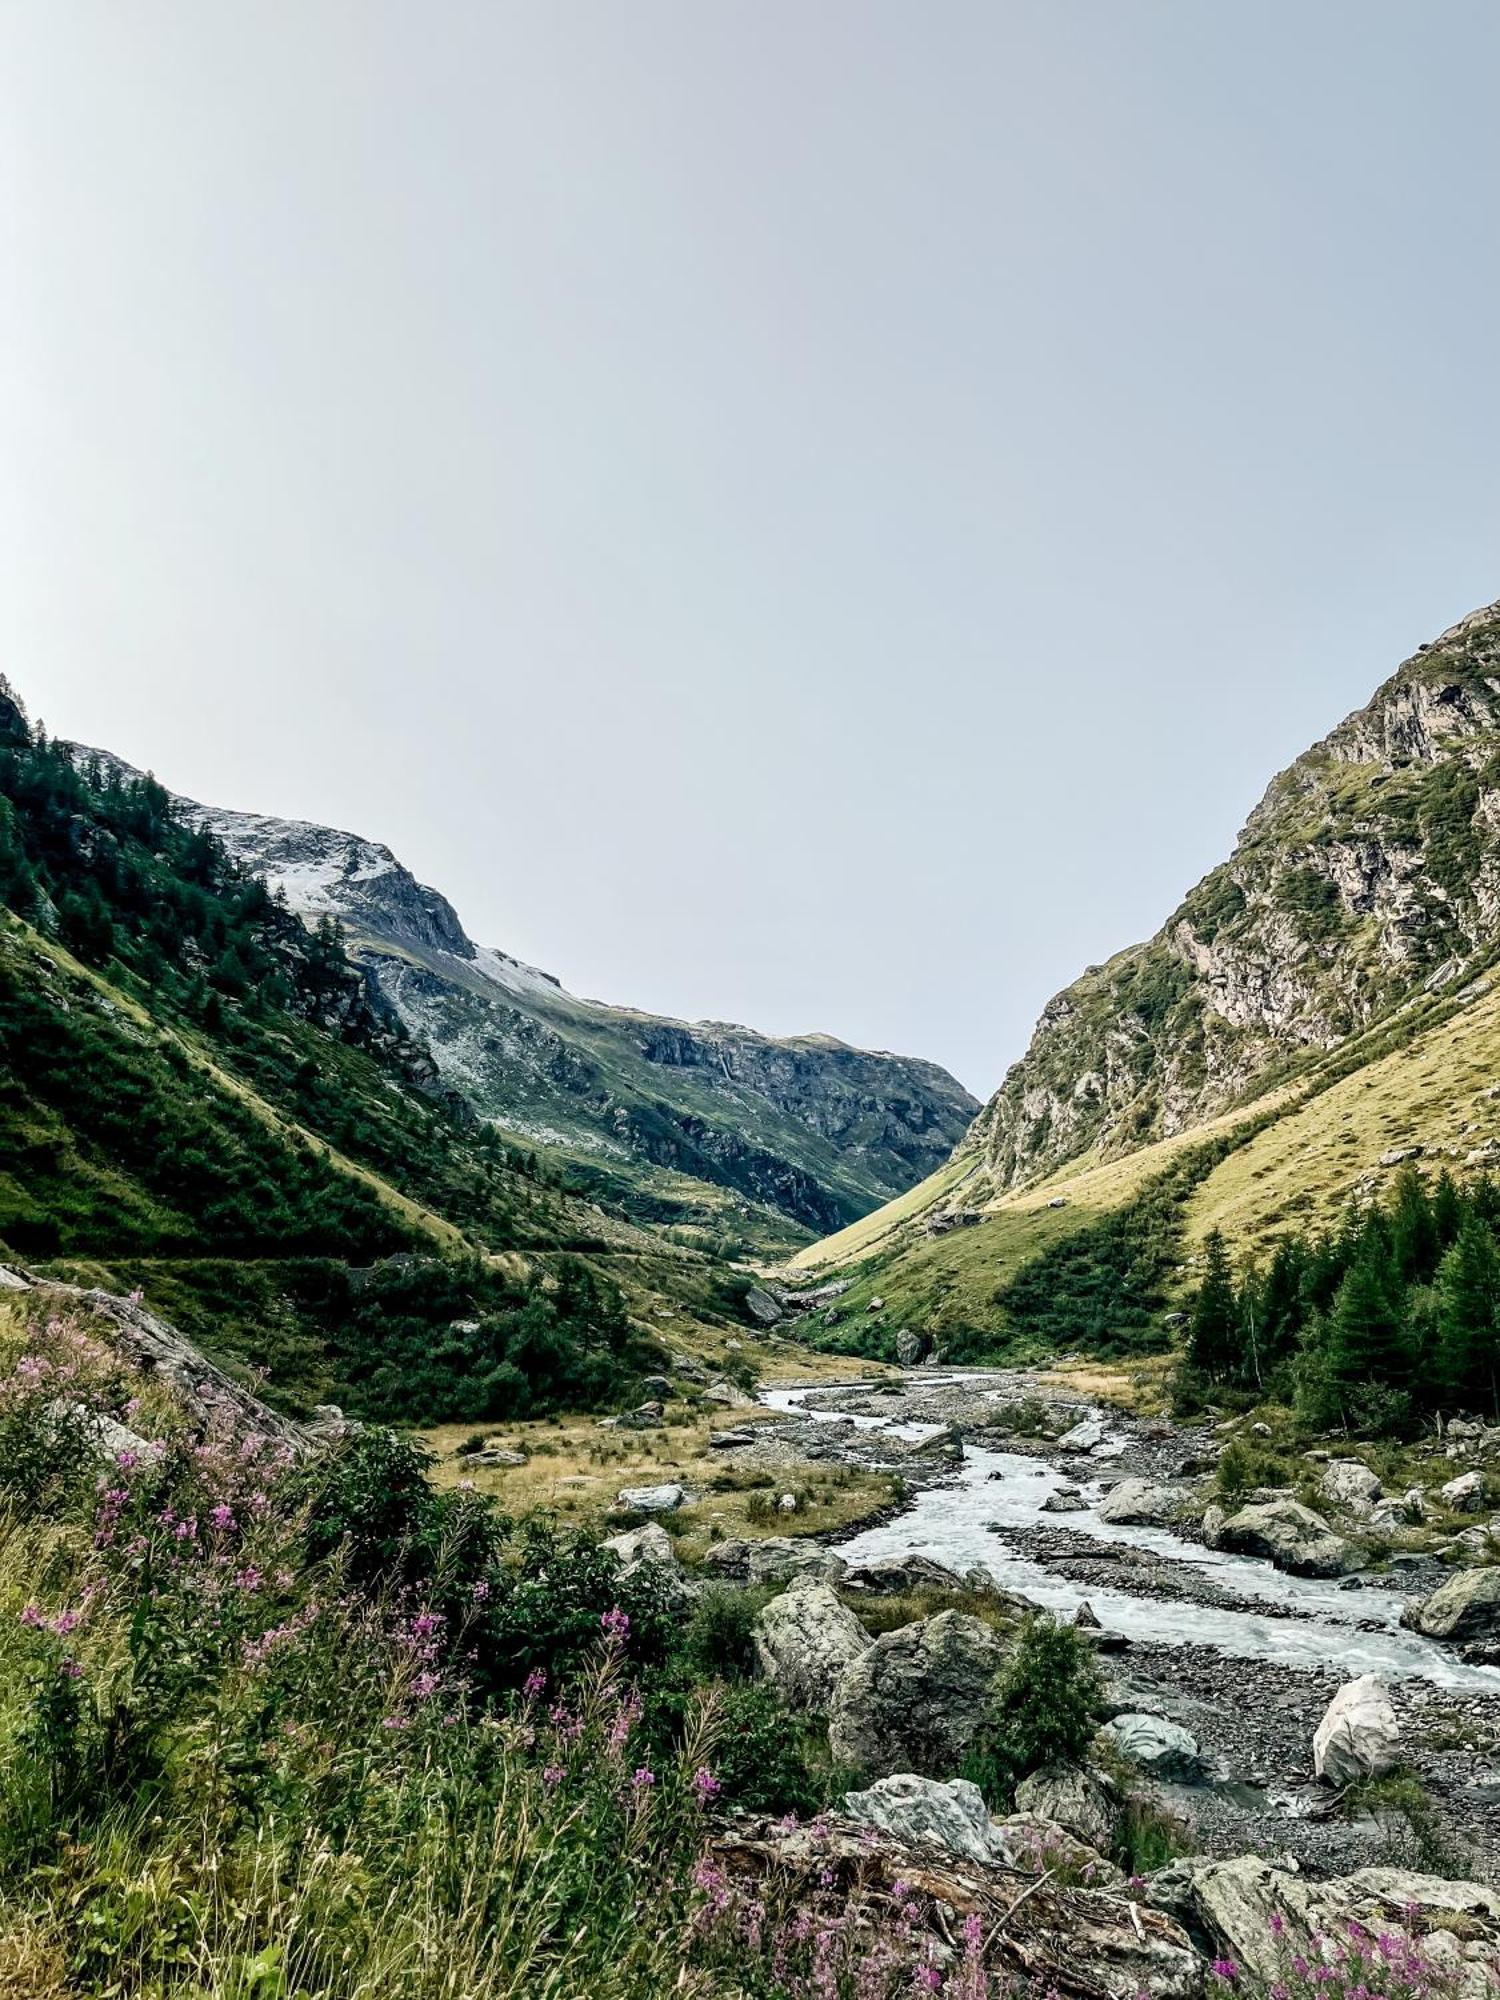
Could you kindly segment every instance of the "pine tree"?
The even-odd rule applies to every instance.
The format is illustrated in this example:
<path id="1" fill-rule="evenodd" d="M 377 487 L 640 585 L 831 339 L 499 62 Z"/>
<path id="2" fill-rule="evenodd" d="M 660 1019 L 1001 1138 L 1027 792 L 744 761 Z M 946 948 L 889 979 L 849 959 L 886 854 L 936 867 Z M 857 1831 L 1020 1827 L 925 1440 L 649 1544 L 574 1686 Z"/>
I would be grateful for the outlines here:
<path id="1" fill-rule="evenodd" d="M 1388 1261 L 1381 1254 L 1378 1242 L 1370 1242 L 1350 1266 L 1335 1297 L 1328 1333 L 1328 1359 L 1332 1378 L 1347 1389 L 1405 1388 L 1410 1373 L 1410 1355 Z"/>
<path id="2" fill-rule="evenodd" d="M 1438 1271 L 1439 1378 L 1443 1388 L 1465 1406 L 1485 1404 L 1500 1412 L 1500 1254 L 1492 1230 L 1473 1213 L 1465 1218 Z"/>
<path id="3" fill-rule="evenodd" d="M 1239 1334 L 1240 1324 L 1234 1281 L 1226 1242 L 1221 1232 L 1215 1229 L 1206 1240 L 1204 1274 L 1191 1309 L 1187 1337 L 1187 1354 L 1190 1364 L 1211 1379 L 1220 1380 L 1236 1371 L 1241 1362 Z"/>
<path id="4" fill-rule="evenodd" d="M 1391 1200 L 1390 1215 L 1390 1235 L 1396 1271 L 1403 1283 L 1430 1283 L 1442 1252 L 1431 1200 L 1422 1176 L 1409 1165 L 1399 1175 Z"/>

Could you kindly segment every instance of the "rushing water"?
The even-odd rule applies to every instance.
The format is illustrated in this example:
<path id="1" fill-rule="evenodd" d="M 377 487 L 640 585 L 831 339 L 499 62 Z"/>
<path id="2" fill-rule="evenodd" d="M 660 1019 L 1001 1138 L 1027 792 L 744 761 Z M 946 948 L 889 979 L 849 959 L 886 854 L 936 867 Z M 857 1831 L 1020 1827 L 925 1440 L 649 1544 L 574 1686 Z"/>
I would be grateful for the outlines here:
<path id="1" fill-rule="evenodd" d="M 1403 1598 L 1389 1589 L 1341 1590 L 1336 1582 L 1285 1575 L 1265 1561 L 1208 1550 L 1161 1529 L 1102 1523 L 1095 1508 L 1102 1489 L 1088 1484 L 1088 1461 L 1072 1477 L 1084 1485 L 1085 1511 L 1055 1515 L 1042 1512 L 1049 1495 L 1070 1481 L 1070 1476 L 1032 1457 L 968 1446 L 962 1469 L 953 1483 L 924 1491 L 901 1517 L 861 1534 L 839 1548 L 851 1565 L 897 1555 L 922 1554 L 961 1572 L 980 1564 L 1002 1585 L 1067 1615 L 1087 1600 L 1104 1626 L 1139 1641 L 1204 1644 L 1232 1657 L 1275 1660 L 1295 1667 L 1334 1668 L 1347 1679 L 1373 1672 L 1388 1680 L 1418 1677 L 1443 1686 L 1500 1694 L 1500 1670 L 1466 1666 L 1443 1647 L 1399 1627 Z M 1127 1590 L 1072 1583 L 1024 1556 L 1006 1540 L 1004 1529 L 1037 1527 L 1083 1533 L 1097 1541 L 1125 1543 L 1201 1571 L 1222 1587 L 1297 1614 L 1291 1617 L 1132 1595 Z M 763 1399 L 771 1409 L 883 1431 L 913 1441 L 942 1428 L 803 1406 L 809 1389 L 768 1391 Z M 1378 1620 L 1380 1630 L 1362 1632 L 1357 1625 Z"/>

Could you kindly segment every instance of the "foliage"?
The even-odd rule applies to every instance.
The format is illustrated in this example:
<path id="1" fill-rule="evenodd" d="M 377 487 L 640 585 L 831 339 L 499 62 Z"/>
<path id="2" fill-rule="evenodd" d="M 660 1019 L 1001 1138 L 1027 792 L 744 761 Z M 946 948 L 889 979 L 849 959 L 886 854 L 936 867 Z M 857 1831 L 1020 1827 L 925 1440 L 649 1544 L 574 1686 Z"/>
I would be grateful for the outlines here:
<path id="1" fill-rule="evenodd" d="M 1050 1763 L 1078 1761 L 1090 1743 L 1102 1711 L 1102 1689 L 1090 1644 L 1076 1631 L 1043 1613 L 1026 1621 L 996 1683 L 990 1714 L 969 1751 L 962 1774 L 978 1784 L 992 1807 L 1005 1809 L 1021 1779 Z"/>

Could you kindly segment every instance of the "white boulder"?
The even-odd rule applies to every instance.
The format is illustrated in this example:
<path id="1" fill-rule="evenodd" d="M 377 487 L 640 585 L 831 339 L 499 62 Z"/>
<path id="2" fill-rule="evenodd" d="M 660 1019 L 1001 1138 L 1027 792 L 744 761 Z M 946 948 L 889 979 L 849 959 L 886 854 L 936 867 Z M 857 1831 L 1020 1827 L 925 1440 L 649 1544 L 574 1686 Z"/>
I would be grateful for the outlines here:
<path id="1" fill-rule="evenodd" d="M 1318 1779 L 1338 1788 L 1366 1778 L 1382 1776 L 1395 1767 L 1400 1755 L 1400 1727 L 1387 1690 L 1378 1678 L 1369 1674 L 1345 1685 L 1337 1692 L 1315 1732 L 1313 1748 L 1314 1773 Z"/>

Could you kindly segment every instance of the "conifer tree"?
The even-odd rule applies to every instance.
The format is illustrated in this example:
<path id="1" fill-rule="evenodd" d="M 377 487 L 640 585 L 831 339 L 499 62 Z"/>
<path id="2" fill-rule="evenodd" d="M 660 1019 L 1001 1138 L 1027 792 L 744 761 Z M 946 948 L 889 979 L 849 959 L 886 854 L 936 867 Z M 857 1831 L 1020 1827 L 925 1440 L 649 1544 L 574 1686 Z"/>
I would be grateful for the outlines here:
<path id="1" fill-rule="evenodd" d="M 1463 1220 L 1456 1239 L 1443 1258 L 1438 1277 L 1439 1380 L 1443 1389 L 1465 1406 L 1487 1405 L 1500 1413 L 1500 1392 L 1496 1386 L 1500 1368 L 1500 1254 L 1492 1230 L 1474 1213 Z"/>
<path id="2" fill-rule="evenodd" d="M 1213 1230 L 1205 1242 L 1205 1271 L 1191 1310 L 1187 1336 L 1187 1354 L 1191 1365 L 1213 1380 L 1224 1379 L 1240 1365 L 1239 1318 L 1233 1275 L 1226 1243 L 1221 1231 Z"/>

